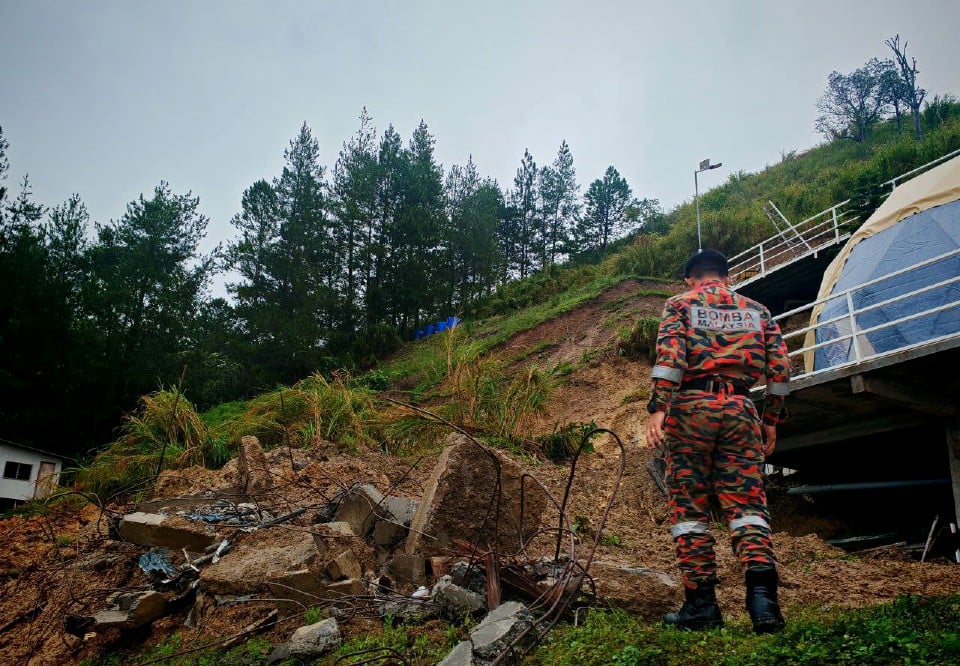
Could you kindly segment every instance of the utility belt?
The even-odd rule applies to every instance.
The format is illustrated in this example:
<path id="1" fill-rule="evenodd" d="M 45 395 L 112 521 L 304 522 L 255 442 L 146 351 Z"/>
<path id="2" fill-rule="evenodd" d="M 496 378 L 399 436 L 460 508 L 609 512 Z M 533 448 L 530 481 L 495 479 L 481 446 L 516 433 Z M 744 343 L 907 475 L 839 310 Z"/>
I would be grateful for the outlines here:
<path id="1" fill-rule="evenodd" d="M 725 392 L 743 396 L 749 396 L 750 390 L 746 384 L 729 379 L 718 377 L 700 378 L 685 380 L 679 386 L 678 391 L 697 390 L 717 394 Z"/>

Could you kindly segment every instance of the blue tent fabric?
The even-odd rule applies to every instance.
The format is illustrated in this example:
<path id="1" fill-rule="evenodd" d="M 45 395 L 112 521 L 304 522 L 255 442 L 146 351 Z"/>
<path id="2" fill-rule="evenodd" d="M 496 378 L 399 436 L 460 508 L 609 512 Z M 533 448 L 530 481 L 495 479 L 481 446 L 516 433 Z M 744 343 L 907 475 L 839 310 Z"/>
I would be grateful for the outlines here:
<path id="1" fill-rule="evenodd" d="M 849 311 L 845 291 L 850 290 L 855 311 L 960 275 L 960 256 L 954 256 L 858 289 L 858 286 L 960 248 L 960 199 L 917 213 L 860 242 L 853 248 L 831 293 L 838 296 L 825 304 L 819 318 L 820 322 L 848 315 L 838 321 L 819 325 L 816 330 L 816 342 L 822 343 L 850 333 Z M 960 331 L 960 308 L 953 307 L 858 336 L 861 353 L 883 353 Z M 868 329 L 943 305 L 960 300 L 960 283 L 955 282 L 855 315 L 858 330 Z M 815 369 L 821 369 L 856 360 L 850 339 L 817 348 L 815 356 Z"/>

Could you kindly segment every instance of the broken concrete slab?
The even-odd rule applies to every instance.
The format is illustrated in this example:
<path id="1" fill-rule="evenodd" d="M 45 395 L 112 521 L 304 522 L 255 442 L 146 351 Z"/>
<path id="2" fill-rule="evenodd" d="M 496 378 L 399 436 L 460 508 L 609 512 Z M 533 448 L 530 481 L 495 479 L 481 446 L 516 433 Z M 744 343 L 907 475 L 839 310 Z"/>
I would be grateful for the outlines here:
<path id="1" fill-rule="evenodd" d="M 163 616 L 167 610 L 167 602 L 164 596 L 158 592 L 152 590 L 141 593 L 125 593 L 113 597 L 114 607 L 98 612 L 93 616 L 94 624 L 93 630 L 103 630 L 111 628 L 132 629 L 146 625 Z"/>
<path id="2" fill-rule="evenodd" d="M 319 523 L 310 528 L 317 552 L 321 555 L 321 562 L 325 563 L 347 550 L 353 551 L 362 571 L 373 570 L 376 564 L 376 556 L 373 549 L 368 543 L 358 536 L 346 522 Z"/>
<path id="3" fill-rule="evenodd" d="M 419 501 L 415 498 L 395 496 L 386 496 L 382 505 L 386 508 L 399 524 L 406 526 L 410 525 L 414 517 L 419 506 Z"/>
<path id="4" fill-rule="evenodd" d="M 100 631 L 112 628 L 129 628 L 129 612 L 116 609 L 96 612 L 93 617 L 94 623 L 92 629 L 96 631 Z"/>
<path id="5" fill-rule="evenodd" d="M 150 591 L 140 595 L 130 603 L 128 612 L 131 624 L 134 628 L 142 626 L 151 622 L 165 614 L 167 609 L 167 601 L 163 595 L 155 591 Z"/>
<path id="6" fill-rule="evenodd" d="M 302 660 L 308 660 L 318 657 L 340 645 L 342 639 L 336 619 L 329 618 L 315 624 L 301 627 L 296 630 L 287 642 L 277 647 L 269 656 L 268 663 L 273 664 L 291 659 Z"/>
<path id="7" fill-rule="evenodd" d="M 240 595 L 265 591 L 276 592 L 270 589 L 269 582 L 282 579 L 287 573 L 304 570 L 314 570 L 319 568 L 319 557 L 312 534 L 300 531 L 274 528 L 253 532 L 233 545 L 232 549 L 217 562 L 203 569 L 200 576 L 201 587 L 209 593 L 219 595 Z"/>
<path id="8" fill-rule="evenodd" d="M 523 501 L 524 506 L 522 526 L 520 516 L 522 472 L 516 463 L 493 451 L 496 461 L 462 434 L 454 433 L 448 437 L 448 442 L 425 488 L 425 493 L 413 519 L 406 543 L 406 553 L 420 553 L 428 556 L 442 554 L 455 538 L 485 546 L 489 545 L 499 552 L 509 554 L 519 550 L 521 541 L 526 541 L 538 531 L 541 517 L 548 504 L 547 496 L 538 485 L 528 482 L 524 484 Z M 501 481 L 499 511 L 488 511 L 497 489 L 498 467 Z"/>
<path id="9" fill-rule="evenodd" d="M 437 666 L 474 666 L 478 663 L 474 660 L 472 643 L 469 641 L 460 641 L 453 649 Z"/>
<path id="10" fill-rule="evenodd" d="M 460 620 L 470 614 L 477 616 L 485 610 L 486 606 L 485 599 L 480 595 L 457 585 L 453 582 L 450 576 L 444 576 L 433 586 L 431 594 L 433 601 L 437 604 L 441 616 L 450 621 Z"/>
<path id="11" fill-rule="evenodd" d="M 302 569 L 294 571 L 289 571 L 279 575 L 271 577 L 266 581 L 266 585 L 270 588 L 272 596 L 281 599 L 289 599 L 308 606 L 315 605 L 325 597 L 326 584 L 317 572 L 309 569 Z"/>
<path id="12" fill-rule="evenodd" d="M 333 581 L 352 578 L 357 579 L 362 577 L 363 571 L 355 553 L 351 550 L 345 550 L 327 563 L 325 568 L 328 574 Z"/>
<path id="13" fill-rule="evenodd" d="M 356 484 L 342 493 L 336 510 L 334 514 L 334 520 L 348 523 L 355 534 L 362 537 L 368 536 L 372 531 L 379 517 L 391 517 L 388 510 L 381 505 L 385 497 L 372 484 Z"/>
<path id="14" fill-rule="evenodd" d="M 427 580 L 426 571 L 426 560 L 420 555 L 416 554 L 396 553 L 387 566 L 387 571 L 400 586 L 408 585 L 415 587 L 419 587 L 426 584 Z"/>
<path id="15" fill-rule="evenodd" d="M 176 549 L 186 548 L 189 552 L 202 553 L 217 537 L 210 528 L 204 525 L 191 522 L 177 516 L 168 516 L 139 512 L 135 512 L 124 516 L 119 525 L 119 533 L 123 540 L 143 546 L 158 546 Z"/>
<path id="16" fill-rule="evenodd" d="M 427 597 L 420 598 L 410 597 L 392 597 L 379 603 L 380 616 L 384 617 L 389 616 L 397 620 L 411 623 L 422 622 L 439 617 L 439 608 L 435 601 Z"/>
<path id="17" fill-rule="evenodd" d="M 241 487 L 247 495 L 255 495 L 263 493 L 273 486 L 273 482 L 268 461 L 257 437 L 250 435 L 241 438 L 239 447 L 238 460 L 240 483 Z"/>
<path id="18" fill-rule="evenodd" d="M 533 616 L 521 602 L 507 602 L 490 612 L 470 635 L 469 640 L 473 647 L 473 656 L 479 660 L 491 661 L 495 659 L 505 651 L 521 634 L 529 629 L 533 621 Z M 519 653 L 513 661 L 508 657 L 504 663 L 516 663 L 519 659 Z M 530 631 L 524 638 L 532 641 L 534 637 Z"/>
<path id="19" fill-rule="evenodd" d="M 366 589 L 362 580 L 356 579 L 349 579 L 331 583 L 326 586 L 324 593 L 325 597 L 331 599 L 338 599 L 343 597 L 360 596 L 366 594 Z"/>
<path id="20" fill-rule="evenodd" d="M 605 562 L 594 562 L 591 566 L 589 572 L 594 581 L 600 600 L 640 616 L 647 620 L 657 620 L 666 612 L 673 610 L 676 604 L 680 602 L 682 590 L 672 576 L 666 572 Z"/>

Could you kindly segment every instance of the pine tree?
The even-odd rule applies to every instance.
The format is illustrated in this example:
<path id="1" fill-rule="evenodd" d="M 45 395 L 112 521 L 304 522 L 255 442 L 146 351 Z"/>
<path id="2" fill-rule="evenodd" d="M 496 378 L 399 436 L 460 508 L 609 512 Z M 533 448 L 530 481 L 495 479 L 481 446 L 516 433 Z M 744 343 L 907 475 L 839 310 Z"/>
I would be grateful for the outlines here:
<path id="1" fill-rule="evenodd" d="M 384 233 L 389 261 L 387 265 L 388 283 L 383 286 L 389 308 L 391 322 L 403 332 L 410 332 L 428 318 L 437 315 L 438 297 L 442 295 L 442 286 L 437 283 L 435 276 L 443 258 L 442 239 L 444 208 L 442 169 L 433 156 L 435 140 L 422 120 L 412 135 L 407 149 L 399 156 L 400 186 L 395 213 Z"/>
<path id="2" fill-rule="evenodd" d="M 505 242 L 509 247 L 506 255 L 511 258 L 511 264 L 509 268 L 515 270 L 520 279 L 532 274 L 536 267 L 536 233 L 538 213 L 537 204 L 537 166 L 529 150 L 525 149 L 521 164 L 514 179 L 514 188 L 510 194 L 510 212 L 512 219 L 512 224 L 508 226 Z"/>
<path id="3" fill-rule="evenodd" d="M 473 304 L 483 295 L 490 292 L 497 282 L 502 270 L 501 246 L 497 241 L 497 229 L 505 213 L 502 193 L 496 182 L 490 179 L 481 180 L 471 156 L 465 166 L 454 165 L 449 171 L 446 182 L 447 212 L 449 223 L 447 235 L 448 239 L 450 274 L 447 286 L 448 294 L 447 303 L 449 311 L 460 311 Z"/>
<path id="4" fill-rule="evenodd" d="M 578 227 L 578 245 L 581 252 L 598 250 L 602 252 L 606 250 L 608 243 L 622 232 L 626 209 L 631 200 L 632 192 L 626 181 L 613 166 L 609 166 L 602 179 L 595 180 L 590 186 L 585 196 L 585 213 Z"/>
<path id="5" fill-rule="evenodd" d="M 208 218 L 199 213 L 199 199 L 189 194 L 177 195 L 162 181 L 149 200 L 142 195 L 128 205 L 124 217 L 105 225 L 96 224 L 97 238 L 86 253 L 90 268 L 90 289 L 85 299 L 86 319 L 100 345 L 100 362 L 111 368 L 117 409 L 128 409 L 142 393 L 156 388 L 157 383 L 173 383 L 183 370 L 177 353 L 188 344 L 192 321 L 199 308 L 217 256 L 217 251 L 205 256 L 198 255 L 198 244 L 205 234 Z"/>
<path id="6" fill-rule="evenodd" d="M 542 206 L 542 238 L 539 243 L 541 248 L 541 265 L 546 266 L 553 265 L 569 246 L 569 237 L 579 211 L 579 187 L 577 183 L 572 154 L 566 141 L 563 141 L 553 164 L 540 170 L 539 189 Z"/>
<path id="7" fill-rule="evenodd" d="M 344 144 L 334 169 L 333 188 L 336 199 L 337 223 L 335 230 L 336 241 L 346 272 L 346 280 L 340 312 L 341 328 L 348 333 L 356 329 L 359 295 L 366 287 L 366 282 L 369 278 L 369 254 L 367 246 L 373 243 L 373 226 L 377 213 L 377 202 L 379 171 L 376 149 L 375 129 L 365 107 L 360 116 L 360 127 L 354 136 Z"/>

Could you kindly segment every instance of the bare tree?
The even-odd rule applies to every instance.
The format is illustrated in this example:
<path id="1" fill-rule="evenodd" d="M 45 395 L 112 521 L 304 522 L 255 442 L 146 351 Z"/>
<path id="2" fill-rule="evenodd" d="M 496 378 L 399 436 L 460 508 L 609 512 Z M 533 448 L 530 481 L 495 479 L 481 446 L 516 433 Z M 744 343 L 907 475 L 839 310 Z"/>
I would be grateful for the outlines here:
<path id="1" fill-rule="evenodd" d="M 885 44 L 895 53 L 895 60 L 903 86 L 903 99 L 910 108 L 914 119 L 916 137 L 918 141 L 922 140 L 921 113 L 921 105 L 927 92 L 923 89 L 918 87 L 916 82 L 918 71 L 915 58 L 908 59 L 906 52 L 907 48 L 906 40 L 901 47 L 898 33 L 892 38 L 886 39 Z"/>

